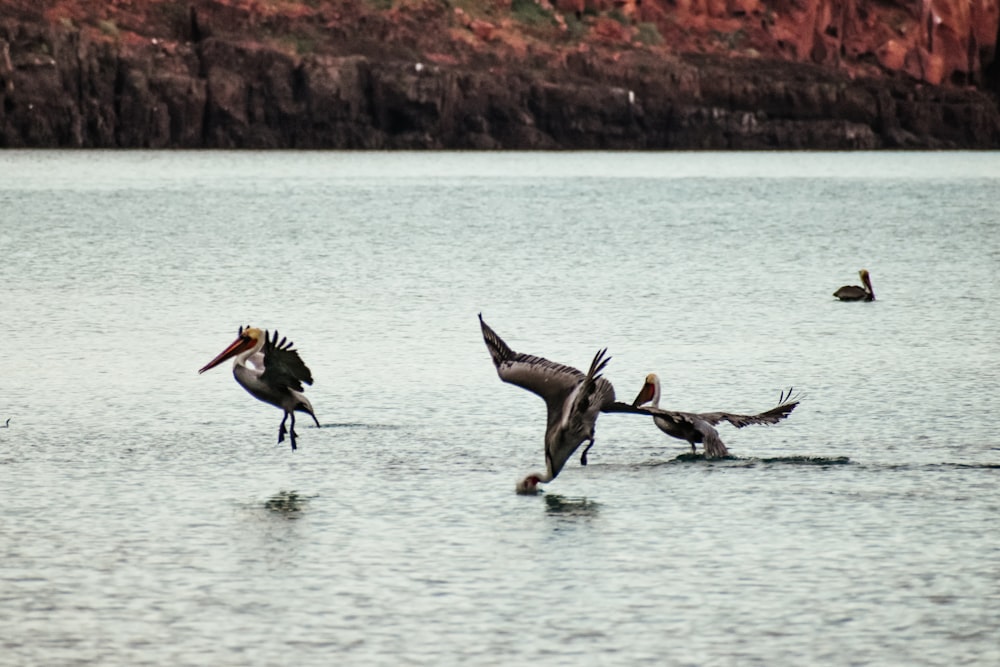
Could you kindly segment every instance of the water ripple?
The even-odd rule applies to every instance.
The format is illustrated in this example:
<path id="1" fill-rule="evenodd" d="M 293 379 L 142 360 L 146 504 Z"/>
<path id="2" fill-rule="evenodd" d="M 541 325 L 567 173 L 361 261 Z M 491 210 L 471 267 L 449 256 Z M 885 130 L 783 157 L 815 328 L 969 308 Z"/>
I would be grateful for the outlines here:
<path id="1" fill-rule="evenodd" d="M 995 415 L 1000 407 L 1000 353 L 995 210 L 1000 158 L 995 154 L 523 154 L 2 151 L 0 273 L 6 319 L 0 418 L 15 417 L 0 433 L 0 663 L 31 665 L 513 664 L 598 665 L 1000 664 L 996 518 L 1000 505 Z M 538 497 L 517 497 L 514 482 L 544 465 L 545 402 L 498 379 L 477 327 L 482 310 L 515 349 L 583 368 L 605 344 L 614 357 L 605 374 L 626 401 L 651 371 L 664 378 L 664 404 L 679 410 L 760 411 L 791 383 L 809 395 L 787 420 L 768 428 L 719 429 L 734 457 L 707 462 L 636 415 L 602 415 L 588 467 L 573 459 Z M 292 336 L 316 381 L 305 390 L 325 426 L 301 428 L 298 452 L 275 440 L 281 412 L 250 397 L 224 372 L 196 373 L 248 321 Z M 840 304 L 830 293 L 868 267 L 879 299 L 875 304 Z"/>

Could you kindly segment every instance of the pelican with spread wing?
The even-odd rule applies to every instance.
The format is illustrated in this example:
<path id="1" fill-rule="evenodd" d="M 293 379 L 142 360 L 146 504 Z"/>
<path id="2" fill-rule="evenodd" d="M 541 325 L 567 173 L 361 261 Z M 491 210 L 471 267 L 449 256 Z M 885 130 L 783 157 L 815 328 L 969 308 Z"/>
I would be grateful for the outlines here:
<path id="1" fill-rule="evenodd" d="M 303 394 L 303 383 L 310 385 L 314 382 L 310 371 L 293 347 L 293 343 L 282 337 L 276 331 L 269 337 L 268 332 L 254 327 L 241 327 L 236 340 L 215 358 L 197 372 L 202 373 L 235 356 L 233 371 L 236 381 L 257 399 L 282 409 L 285 413 L 279 429 L 278 443 L 283 442 L 286 434 L 290 435 L 291 449 L 296 451 L 295 411 L 305 412 L 313 418 L 317 426 L 320 425 L 309 400 Z M 286 430 L 286 422 L 291 416 L 291 430 Z"/>
<path id="2" fill-rule="evenodd" d="M 661 391 L 659 378 L 654 372 L 646 376 L 643 386 L 633 403 L 635 407 L 648 405 L 647 409 L 653 414 L 654 422 L 663 432 L 672 437 L 687 441 L 695 454 L 697 443 L 704 443 L 705 458 L 717 458 L 729 456 L 728 450 L 714 427 L 724 421 L 738 428 L 756 424 L 766 425 L 775 424 L 787 417 L 799 403 L 799 397 L 792 395 L 792 390 L 782 394 L 777 406 L 756 415 L 742 415 L 725 412 L 693 413 L 663 410 L 659 408 L 659 403 Z"/>
<path id="3" fill-rule="evenodd" d="M 479 317 L 483 337 L 501 380 L 521 387 L 541 397 L 547 405 L 547 426 L 544 439 L 545 447 L 546 472 L 531 473 L 516 485 L 517 493 L 536 493 L 538 484 L 550 482 L 558 475 L 569 458 L 585 440 L 589 443 L 581 456 L 581 464 L 586 465 L 587 451 L 593 446 L 596 420 L 600 412 L 652 413 L 615 402 L 614 387 L 601 374 L 610 360 L 606 349 L 598 350 L 586 374 L 575 368 L 550 361 L 541 357 L 515 352 L 484 322 L 480 313 Z"/>

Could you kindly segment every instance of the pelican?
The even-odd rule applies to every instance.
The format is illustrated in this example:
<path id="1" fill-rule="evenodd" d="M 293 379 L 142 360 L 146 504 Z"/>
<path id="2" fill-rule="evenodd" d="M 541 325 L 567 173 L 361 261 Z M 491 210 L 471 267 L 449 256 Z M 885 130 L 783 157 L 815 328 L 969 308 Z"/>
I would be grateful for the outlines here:
<path id="1" fill-rule="evenodd" d="M 285 413 L 279 429 L 278 443 L 283 443 L 286 433 L 290 435 L 291 449 L 296 451 L 295 411 L 306 412 L 320 426 L 310 402 L 303 394 L 303 383 L 310 385 L 314 382 L 311 374 L 296 350 L 292 349 L 293 343 L 282 337 L 279 343 L 277 330 L 269 339 L 268 332 L 257 328 L 240 326 L 237 339 L 215 358 L 197 372 L 202 373 L 235 356 L 233 371 L 236 381 L 254 397 L 282 409 Z M 286 421 L 291 416 L 291 429 L 286 431 Z"/>
<path id="2" fill-rule="evenodd" d="M 500 379 L 528 390 L 545 400 L 547 408 L 547 426 L 544 440 L 545 446 L 546 473 L 536 472 L 528 475 L 516 485 L 516 492 L 523 494 L 537 493 L 537 484 L 550 482 L 559 474 L 565 463 L 585 440 L 589 443 L 581 456 L 581 465 L 587 465 L 587 452 L 593 446 L 596 420 L 600 412 L 652 413 L 616 402 L 613 385 L 600 375 L 610 360 L 605 347 L 596 353 L 586 374 L 577 369 L 536 356 L 515 352 L 484 322 L 481 313 L 479 317 L 483 337 Z"/>
<path id="3" fill-rule="evenodd" d="M 688 441 L 694 455 L 697 443 L 704 443 L 705 458 L 718 458 L 730 455 L 714 426 L 725 420 L 737 428 L 755 424 L 769 425 L 777 423 L 788 416 L 799 403 L 798 396 L 793 397 L 791 388 L 787 393 L 783 393 L 776 407 L 756 415 L 741 415 L 724 412 L 700 413 L 692 413 L 661 410 L 659 406 L 661 391 L 659 378 L 654 372 L 646 376 L 644 384 L 632 405 L 637 407 L 647 404 L 651 405 L 655 423 L 663 432 L 672 437 Z"/>
<path id="4" fill-rule="evenodd" d="M 866 269 L 862 269 L 858 272 L 864 287 L 849 285 L 840 287 L 833 295 L 842 301 L 874 301 L 875 297 L 870 280 L 869 273 Z"/>

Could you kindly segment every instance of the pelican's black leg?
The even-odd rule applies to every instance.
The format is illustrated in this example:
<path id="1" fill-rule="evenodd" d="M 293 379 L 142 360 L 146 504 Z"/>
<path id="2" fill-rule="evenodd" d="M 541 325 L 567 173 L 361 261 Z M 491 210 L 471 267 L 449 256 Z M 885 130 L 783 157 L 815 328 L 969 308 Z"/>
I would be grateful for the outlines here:
<path id="1" fill-rule="evenodd" d="M 279 435 L 278 442 L 279 444 L 283 442 L 285 438 L 287 432 L 286 423 L 289 413 L 285 411 L 284 416 L 279 429 Z"/>
<path id="2" fill-rule="evenodd" d="M 594 444 L 594 439 L 592 438 L 587 442 L 589 443 L 582 453 L 580 461 L 581 465 L 586 466 L 588 462 L 587 455 L 588 451 Z"/>
<path id="3" fill-rule="evenodd" d="M 290 437 L 291 447 L 293 451 L 297 449 L 296 440 L 297 435 L 295 431 L 295 416 L 294 411 L 290 413 L 287 413 L 291 415 L 291 422 Z"/>

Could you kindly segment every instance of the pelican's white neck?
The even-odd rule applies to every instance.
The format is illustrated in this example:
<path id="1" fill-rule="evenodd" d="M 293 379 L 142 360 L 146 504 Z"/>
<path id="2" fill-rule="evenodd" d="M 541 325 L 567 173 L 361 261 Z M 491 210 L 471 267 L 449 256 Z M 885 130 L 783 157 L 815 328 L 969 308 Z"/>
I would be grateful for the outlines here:
<path id="1" fill-rule="evenodd" d="M 870 277 L 867 271 L 862 271 L 860 275 L 865 290 L 870 297 L 874 300 L 874 294 L 872 286 L 870 281 Z"/>
<path id="2" fill-rule="evenodd" d="M 233 363 L 234 370 L 237 366 L 246 365 L 246 363 L 251 357 L 259 352 L 263 346 L 265 341 L 265 337 L 261 337 L 256 340 L 254 346 L 238 354 L 234 359 L 234 365 Z"/>

